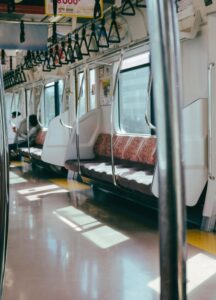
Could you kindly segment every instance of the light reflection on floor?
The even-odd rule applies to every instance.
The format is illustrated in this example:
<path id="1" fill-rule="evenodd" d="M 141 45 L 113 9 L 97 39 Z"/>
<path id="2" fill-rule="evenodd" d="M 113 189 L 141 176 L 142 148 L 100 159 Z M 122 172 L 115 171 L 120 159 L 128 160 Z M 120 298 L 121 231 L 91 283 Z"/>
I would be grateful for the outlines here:
<path id="1" fill-rule="evenodd" d="M 189 293 L 195 289 L 207 280 L 212 276 L 216 274 L 216 259 L 213 258 L 201 253 L 200 253 L 187 260 L 187 293 Z M 159 293 L 160 293 L 160 277 L 150 282 L 148 285 L 150 287 Z"/>
<path id="2" fill-rule="evenodd" d="M 98 246 L 103 249 L 105 249 L 126 241 L 130 239 L 123 234 L 115 230 L 108 226 L 105 226 L 100 222 L 94 218 L 86 214 L 80 210 L 71 206 L 59 209 L 53 212 L 58 218 L 60 220 L 72 228 L 77 231 L 86 231 L 81 234 L 86 238 L 91 241 Z"/>
<path id="3" fill-rule="evenodd" d="M 9 173 L 9 180 L 11 185 L 16 184 L 27 182 L 28 181 L 15 173 L 11 171 Z"/>
<path id="4" fill-rule="evenodd" d="M 36 194 L 32 195 L 26 196 L 26 199 L 30 201 L 36 201 L 41 200 L 41 197 L 53 194 L 57 194 L 66 193 L 69 191 L 65 189 L 58 189 L 56 190 L 43 193 Z"/>
<path id="5" fill-rule="evenodd" d="M 22 195 L 26 195 L 31 193 L 35 193 L 45 191 L 56 189 L 60 188 L 56 185 L 52 185 L 54 184 L 50 185 L 41 186 L 30 188 L 18 190 L 18 193 Z"/>

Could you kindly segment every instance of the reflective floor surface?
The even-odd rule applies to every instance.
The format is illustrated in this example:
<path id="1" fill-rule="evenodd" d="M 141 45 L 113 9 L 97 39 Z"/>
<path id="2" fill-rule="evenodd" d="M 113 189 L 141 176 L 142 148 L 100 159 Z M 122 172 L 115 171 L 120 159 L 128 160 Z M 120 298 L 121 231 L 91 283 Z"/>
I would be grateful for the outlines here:
<path id="1" fill-rule="evenodd" d="M 57 179 L 53 176 L 46 178 L 44 171 L 37 173 L 35 177 L 27 167 L 23 168 L 22 164 L 12 164 L 10 176 L 10 220 L 7 263 L 4 292 L 4 300 L 111 300 L 152 300 L 159 299 L 159 269 L 158 246 L 157 214 L 111 196 L 101 197 L 95 200 L 89 186 L 64 179 Z M 189 230 L 188 235 L 188 299 L 194 300 L 216 300 L 216 239 L 215 234 L 202 233 L 198 230 Z"/>

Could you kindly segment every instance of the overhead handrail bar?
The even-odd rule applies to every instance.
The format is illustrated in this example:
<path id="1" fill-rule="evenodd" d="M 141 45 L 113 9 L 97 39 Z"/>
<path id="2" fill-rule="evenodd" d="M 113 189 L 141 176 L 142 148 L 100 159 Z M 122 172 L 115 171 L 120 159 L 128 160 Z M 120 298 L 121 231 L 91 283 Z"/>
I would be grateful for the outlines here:
<path id="1" fill-rule="evenodd" d="M 182 148 L 181 129 L 181 91 L 180 44 L 177 14 L 174 0 L 160 1 L 147 0 L 148 29 L 149 27 L 152 64 L 152 69 L 154 81 L 154 90 L 155 110 L 157 126 L 157 135 L 158 139 L 157 148 L 159 179 L 159 220 L 160 242 L 160 252 L 161 300 L 186 300 L 186 245 L 185 198 Z"/>
<path id="2" fill-rule="evenodd" d="M 114 123 L 115 105 L 115 98 L 119 76 L 120 71 L 122 66 L 124 54 L 124 53 L 123 49 L 121 52 L 119 61 L 116 73 L 114 79 L 112 92 L 111 97 L 112 97 L 111 108 L 111 155 L 112 173 L 112 177 L 114 185 L 117 186 L 115 171 L 114 152 L 114 146 L 113 142 L 114 132 Z"/>
<path id="3" fill-rule="evenodd" d="M 32 83 L 26 82 L 28 83 L 21 84 L 18 86 L 14 88 L 13 87 L 13 92 L 19 91 L 19 90 L 23 88 L 27 89 L 31 89 L 33 87 L 38 87 L 42 85 L 48 84 L 52 82 L 57 82 L 59 80 L 63 79 L 63 76 L 58 76 L 56 77 L 55 75 L 55 78 L 47 79 L 48 80 L 42 79 L 41 79 Z"/>
<path id="4" fill-rule="evenodd" d="M 150 70 L 149 81 L 148 80 L 147 96 L 146 106 L 145 115 L 145 120 L 147 124 L 150 129 L 156 131 L 156 126 L 154 126 L 151 122 L 149 118 L 148 109 L 148 103 L 150 106 L 151 98 L 151 94 L 153 79 L 152 73 Z"/>
<path id="5" fill-rule="evenodd" d="M 67 81 L 69 77 L 68 76 L 70 75 L 67 75 L 64 80 L 64 84 L 62 96 L 61 105 L 60 121 L 60 124 L 64 127 L 68 129 L 72 129 L 74 127 L 66 124 L 65 124 L 63 120 L 62 119 L 62 112 L 63 114 L 62 109 L 64 102 L 64 97 L 66 97 L 66 91 Z"/>
<path id="6" fill-rule="evenodd" d="M 84 68 L 83 74 L 79 89 L 78 93 L 77 104 L 76 124 L 76 148 L 77 154 L 78 172 L 78 178 L 81 182 L 82 181 L 81 174 L 80 155 L 79 140 L 79 120 L 80 106 L 80 102 L 81 96 L 83 92 L 83 88 L 84 80 L 86 83 L 86 75 L 88 67 L 87 63 Z"/>
<path id="7" fill-rule="evenodd" d="M 2 299 L 3 293 L 3 283 L 5 271 L 6 258 L 7 246 L 8 226 L 9 210 L 9 185 L 8 152 L 7 138 L 6 121 L 6 116 L 4 98 L 4 92 L 3 75 L 1 65 L 0 68 L 0 141 L 1 139 L 0 148 L 0 162 L 1 160 L 0 167 L 0 239 L 1 243 L 0 244 L 0 259 L 1 263 L 0 268 L 0 299 Z"/>
<path id="8" fill-rule="evenodd" d="M 213 101 L 212 90 L 212 86 L 213 80 L 212 81 L 213 70 L 214 66 L 215 68 L 215 63 L 210 63 L 208 66 L 208 175 L 210 179 L 215 179 L 215 175 L 213 171 L 213 164 L 212 159 L 213 155 L 212 146 L 212 105 Z"/>

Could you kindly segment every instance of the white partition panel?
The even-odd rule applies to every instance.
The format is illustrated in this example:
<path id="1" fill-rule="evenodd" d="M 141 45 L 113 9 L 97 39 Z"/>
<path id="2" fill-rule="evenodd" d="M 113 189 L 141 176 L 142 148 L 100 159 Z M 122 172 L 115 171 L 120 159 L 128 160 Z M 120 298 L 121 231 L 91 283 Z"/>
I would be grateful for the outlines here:
<path id="1" fill-rule="evenodd" d="M 61 118 L 64 123 L 68 125 L 69 119 L 68 121 L 69 117 L 68 110 L 61 115 L 55 118 L 50 122 L 44 145 L 43 147 L 42 156 L 42 160 L 45 162 L 59 166 L 64 166 L 66 152 L 71 130 L 65 127 L 61 124 L 60 119 Z"/>
<path id="2" fill-rule="evenodd" d="M 195 206 L 204 188 L 207 181 L 208 173 L 207 167 L 208 159 L 207 139 L 208 133 L 208 103 L 207 99 L 200 99 L 187 106 L 183 110 L 183 162 L 185 178 L 186 202 L 187 206 Z M 158 197 L 158 181 L 157 170 L 152 187 L 153 194 Z"/>
<path id="3" fill-rule="evenodd" d="M 83 159 L 90 159 L 94 158 L 94 154 L 93 149 L 95 143 L 98 135 L 101 131 L 101 109 L 96 109 L 90 111 L 81 117 L 79 121 L 79 140 L 80 158 Z M 67 153 L 65 158 L 65 162 L 67 160 L 76 160 L 77 158 L 76 143 L 76 129 L 74 125 L 74 129 L 72 131 L 68 145 Z"/>

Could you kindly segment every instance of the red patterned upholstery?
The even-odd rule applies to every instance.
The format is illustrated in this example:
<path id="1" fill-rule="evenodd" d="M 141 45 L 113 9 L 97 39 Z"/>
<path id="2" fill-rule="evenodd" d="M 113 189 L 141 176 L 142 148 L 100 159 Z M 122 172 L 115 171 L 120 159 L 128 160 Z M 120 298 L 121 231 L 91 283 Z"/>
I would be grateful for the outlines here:
<path id="1" fill-rule="evenodd" d="M 156 161 L 156 138 L 154 137 L 145 137 L 143 142 L 139 150 L 138 155 L 138 161 L 142 163 L 145 163 L 149 165 L 155 165 Z"/>
<path id="2" fill-rule="evenodd" d="M 100 134 L 97 139 L 96 143 L 94 147 L 94 151 L 96 155 L 96 156 L 109 157 L 110 157 L 111 153 L 111 139 L 110 134 Z"/>
<path id="3" fill-rule="evenodd" d="M 150 136 L 134 137 L 123 135 L 115 136 L 113 137 L 113 141 L 114 149 L 113 148 L 115 158 L 128 161 L 139 162 L 143 164 L 155 165 L 156 161 L 156 137 Z M 97 157 L 111 157 L 111 139 L 110 134 L 103 134 L 103 133 L 98 136 L 98 138 L 94 147 L 94 151 Z"/>
<path id="4" fill-rule="evenodd" d="M 43 146 L 45 139 L 47 131 L 40 130 L 37 134 L 35 141 L 36 145 L 41 146 Z"/>
<path id="5" fill-rule="evenodd" d="M 128 136 L 116 136 L 116 140 L 114 140 L 114 147 L 113 154 L 114 152 L 114 157 L 120 159 L 124 159 L 124 151 L 126 147 L 130 141 L 131 138 Z"/>
<path id="6" fill-rule="evenodd" d="M 126 160 L 133 161 L 137 162 L 138 160 L 138 156 L 139 150 L 143 142 L 143 137 L 132 137 L 130 141 L 125 148 L 124 155 L 124 159 Z"/>

